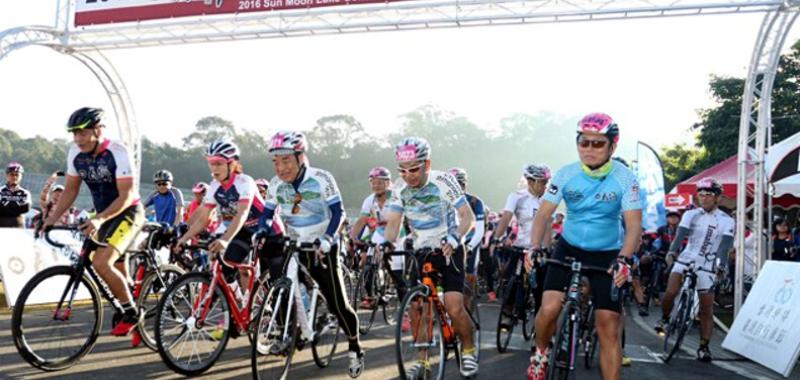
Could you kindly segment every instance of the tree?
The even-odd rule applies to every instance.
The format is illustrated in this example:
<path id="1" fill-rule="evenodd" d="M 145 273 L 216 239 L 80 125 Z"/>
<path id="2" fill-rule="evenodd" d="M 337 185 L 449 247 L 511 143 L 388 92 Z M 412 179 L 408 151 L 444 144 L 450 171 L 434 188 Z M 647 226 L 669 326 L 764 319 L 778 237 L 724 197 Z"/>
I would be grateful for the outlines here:
<path id="1" fill-rule="evenodd" d="M 236 136 L 236 130 L 232 122 L 217 116 L 208 116 L 200 119 L 196 124 L 195 131 L 190 134 L 183 139 L 183 148 L 205 147 L 215 140 L 222 138 L 231 139 Z"/>
<path id="2" fill-rule="evenodd" d="M 696 148 L 688 147 L 684 144 L 680 144 L 667 148 L 663 149 L 660 156 L 662 163 L 666 179 L 665 190 L 671 189 L 680 182 L 694 175 L 697 171 L 698 163 L 707 161 L 707 155 L 705 150 Z"/>

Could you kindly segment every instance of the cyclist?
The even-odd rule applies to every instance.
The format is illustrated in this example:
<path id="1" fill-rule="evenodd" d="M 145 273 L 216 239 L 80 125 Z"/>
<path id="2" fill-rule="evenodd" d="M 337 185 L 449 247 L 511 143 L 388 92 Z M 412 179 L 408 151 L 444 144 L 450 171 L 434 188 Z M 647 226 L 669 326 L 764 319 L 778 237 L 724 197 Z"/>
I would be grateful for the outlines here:
<path id="1" fill-rule="evenodd" d="M 359 217 L 349 232 L 351 240 L 357 244 L 362 241 L 360 236 L 362 229 L 367 228 L 369 232 L 365 231 L 364 234 L 369 234 L 369 240 L 374 244 L 379 245 L 385 242 L 384 234 L 387 221 L 388 207 L 388 201 L 391 197 L 391 173 L 386 167 L 375 167 L 369 171 L 369 180 L 373 193 L 366 197 L 362 205 Z M 369 309 L 373 307 L 373 300 L 370 296 L 372 291 L 371 287 L 372 281 L 367 281 L 368 293 L 363 300 L 361 307 Z M 399 269 L 390 271 L 399 285 L 402 281 L 402 267 L 398 268 L 394 264 L 393 267 Z M 361 265 L 366 261 L 367 250 L 362 250 Z"/>
<path id="2" fill-rule="evenodd" d="M 713 331 L 713 308 L 715 279 L 718 271 L 723 271 L 726 266 L 728 254 L 733 245 L 735 225 L 735 220 L 718 208 L 722 190 L 720 183 L 715 178 L 705 177 L 697 183 L 697 197 L 700 207 L 687 211 L 681 219 L 676 236 L 667 255 L 667 262 L 676 261 L 670 274 L 662 305 L 662 318 L 657 324 L 656 329 L 660 334 L 668 324 L 674 301 L 683 281 L 683 272 L 692 261 L 698 269 L 697 288 L 700 304 L 699 314 L 701 329 L 701 341 L 697 353 L 697 359 L 703 362 L 710 362 L 712 358 L 708 345 Z M 684 238 L 688 238 L 688 244 L 676 259 L 676 254 L 680 249 L 680 243 Z M 716 259 L 720 259 L 721 265 L 716 267 Z"/>
<path id="3" fill-rule="evenodd" d="M 144 219 L 144 210 L 138 197 L 130 154 L 123 144 L 108 139 L 103 136 L 102 109 L 87 107 L 76 110 L 70 117 L 67 124 L 67 131 L 73 133 L 73 143 L 69 149 L 64 191 L 54 211 L 48 216 L 43 225 L 44 230 L 54 225 L 59 221 L 62 215 L 74 202 L 80 189 L 81 181 L 86 184 L 91 193 L 96 214 L 82 224 L 82 230 L 100 245 L 92 255 L 92 265 L 97 273 L 106 283 L 109 289 L 119 301 L 123 316 L 110 333 L 115 336 L 125 336 L 132 332 L 143 316 L 134 305 L 126 279 L 126 275 L 112 265 L 128 248 L 143 225 Z"/>
<path id="4" fill-rule="evenodd" d="M 493 242 L 497 244 L 511 222 L 512 218 L 516 218 L 518 225 L 518 237 L 512 246 L 524 249 L 531 249 L 533 220 L 541 206 L 541 198 L 544 194 L 551 176 L 551 169 L 545 164 L 529 164 L 524 167 L 522 173 L 527 185 L 525 189 L 509 193 L 498 227 L 495 231 Z M 544 268 L 540 266 L 536 271 L 537 286 L 534 290 L 535 307 L 537 312 L 541 305 L 545 272 Z M 503 305 L 502 317 L 506 326 L 510 324 L 511 312 L 511 305 Z M 550 247 L 551 234 L 548 229 L 544 236 L 544 247 Z M 512 254 L 507 263 L 517 263 L 520 257 Z M 510 270 L 503 271 L 505 278 L 510 278 L 512 274 Z M 510 266 L 515 264 L 506 264 Z"/>
<path id="5" fill-rule="evenodd" d="M 471 377 L 478 373 L 478 364 L 473 337 L 473 327 L 464 306 L 463 290 L 465 282 L 465 254 L 463 244 L 463 238 L 474 226 L 475 217 L 461 189 L 453 176 L 446 172 L 431 170 L 430 145 L 424 138 L 410 137 L 402 140 L 395 148 L 395 156 L 400 174 L 405 184 L 396 189 L 391 200 L 385 237 L 387 241 L 386 248 L 392 250 L 397 239 L 402 221 L 405 215 L 412 230 L 411 238 L 416 249 L 424 248 L 441 249 L 443 255 L 433 256 L 433 264 L 441 275 L 445 308 L 453 323 L 454 328 L 463 346 L 460 372 L 463 377 Z M 408 371 L 407 377 L 415 378 L 430 370 L 430 363 L 421 360 Z M 415 323 L 419 315 L 410 315 L 411 323 Z"/>
<path id="6" fill-rule="evenodd" d="M 195 219 L 188 231 L 179 238 L 173 250 L 174 254 L 179 254 L 183 246 L 201 232 L 207 230 L 212 210 L 217 209 L 222 218 L 222 222 L 226 231 L 209 245 L 209 252 L 213 254 L 223 253 L 222 270 L 229 287 L 233 290 L 241 302 L 248 299 L 247 288 L 244 294 L 241 289 L 250 283 L 249 272 L 245 269 L 237 270 L 234 265 L 243 262 L 250 254 L 253 234 L 257 231 L 259 219 L 264 212 L 264 203 L 257 191 L 254 180 L 243 172 L 243 168 L 240 162 L 240 151 L 236 143 L 223 139 L 213 141 L 208 147 L 205 156 L 213 179 L 207 190 L 204 200 L 204 206 L 195 211 Z M 212 337 L 221 336 L 223 332 L 220 328 L 212 332 Z M 238 273 L 241 286 L 236 282 Z"/>
<path id="7" fill-rule="evenodd" d="M 462 190 L 475 217 L 475 227 L 468 232 L 464 239 L 466 247 L 467 259 L 465 278 L 472 288 L 474 296 L 477 296 L 477 274 L 480 263 L 480 253 L 479 251 L 486 226 L 485 209 L 483 201 L 478 197 L 472 194 L 466 193 L 468 175 L 464 168 L 455 167 L 448 170 L 458 183 Z M 465 297 L 465 305 L 470 306 L 472 301 Z"/>
<path id="8" fill-rule="evenodd" d="M 20 186 L 24 169 L 22 165 L 13 160 L 6 168 L 6 185 L 0 188 L 0 227 L 12 227 L 25 228 L 24 214 L 31 210 L 31 196 L 29 191 Z"/>
<path id="9" fill-rule="evenodd" d="M 309 271 L 320 286 L 320 290 L 336 315 L 340 325 L 347 335 L 349 343 L 349 375 L 353 378 L 360 376 L 364 367 L 364 354 L 359 338 L 358 317 L 348 301 L 338 258 L 339 250 L 337 233 L 344 218 L 344 210 L 341 196 L 334 178 L 329 172 L 310 166 L 306 153 L 307 145 L 305 136 L 301 132 L 283 131 L 275 134 L 270 140 L 269 149 L 276 175 L 271 181 L 269 188 L 269 199 L 266 205 L 266 211 L 261 223 L 262 228 L 268 228 L 275 215 L 279 214 L 285 226 L 285 232 L 288 236 L 301 242 L 319 242 L 318 258 L 323 261 L 323 265 L 313 265 L 310 255 L 300 255 L 299 260 Z"/>
<path id="10" fill-rule="evenodd" d="M 260 194 L 261 194 L 262 199 L 267 199 L 268 197 L 268 193 L 269 183 L 268 179 L 260 178 L 255 180 L 256 185 Z"/>
<path id="11" fill-rule="evenodd" d="M 173 182 L 173 176 L 171 172 L 167 170 L 159 170 L 154 174 L 153 179 L 156 189 L 144 202 L 145 209 L 153 206 L 156 216 L 155 221 L 172 226 L 176 225 L 180 223 L 180 217 L 183 213 L 183 201 L 184 203 L 183 193 L 178 189 L 172 186 Z"/>
<path id="12" fill-rule="evenodd" d="M 567 210 L 563 233 L 553 253 L 553 258 L 562 261 L 567 257 L 573 257 L 584 264 L 608 268 L 614 278 L 600 274 L 588 274 L 592 294 L 596 309 L 596 326 L 601 347 L 600 358 L 603 379 L 618 379 L 620 375 L 622 352 L 620 344 L 621 303 L 612 301 L 611 286 L 622 287 L 630 277 L 630 268 L 627 263 L 637 248 L 642 229 L 642 204 L 635 174 L 623 165 L 611 159 L 619 140 L 619 128 L 610 116 L 602 113 L 593 113 L 585 116 L 578 123 L 576 143 L 580 161 L 566 166 L 558 172 L 549 186 L 534 220 L 532 238 L 532 251 L 541 255 L 542 241 L 557 205 L 564 199 Z M 556 320 L 561 310 L 565 287 L 569 284 L 569 270 L 560 266 L 549 265 L 545 279 L 543 301 L 536 320 L 536 338 L 528 374 L 528 379 L 544 379 L 547 373 L 548 359 L 548 344 L 556 329 Z M 533 267 L 533 254 L 526 256 L 526 270 Z M 625 224 L 624 232 L 620 217 L 621 213 Z"/>

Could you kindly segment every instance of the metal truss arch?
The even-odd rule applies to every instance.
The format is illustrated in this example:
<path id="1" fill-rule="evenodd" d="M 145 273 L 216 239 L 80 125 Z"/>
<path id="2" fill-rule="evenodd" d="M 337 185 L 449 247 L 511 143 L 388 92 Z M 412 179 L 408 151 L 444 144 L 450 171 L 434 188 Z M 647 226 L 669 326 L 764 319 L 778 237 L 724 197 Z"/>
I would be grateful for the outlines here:
<path id="1" fill-rule="evenodd" d="M 131 99 L 123 81 L 111 62 L 98 50 L 90 50 L 76 51 L 62 44 L 64 32 L 48 27 L 36 27 L 15 28 L 0 32 L 0 62 L 12 52 L 28 46 L 46 46 L 76 59 L 89 69 L 103 87 L 112 105 L 116 122 L 121 138 L 131 151 L 137 173 L 141 166 L 141 144 L 139 132 L 135 122 L 135 117 Z"/>
<path id="2" fill-rule="evenodd" d="M 754 266 L 756 276 L 767 256 L 770 247 L 768 235 L 764 236 L 765 220 L 765 210 L 771 216 L 771 201 L 767 190 L 768 182 L 765 167 L 765 158 L 771 143 L 772 122 L 771 117 L 771 96 L 782 48 L 793 24 L 800 14 L 795 1 L 765 15 L 758 33 L 748 70 L 743 97 L 739 129 L 736 222 L 736 268 L 734 309 L 737 314 L 743 302 L 745 259 L 745 236 L 748 229 L 754 236 Z M 748 198 L 752 198 L 752 204 L 747 205 Z M 752 164 L 752 170 L 747 169 Z"/>

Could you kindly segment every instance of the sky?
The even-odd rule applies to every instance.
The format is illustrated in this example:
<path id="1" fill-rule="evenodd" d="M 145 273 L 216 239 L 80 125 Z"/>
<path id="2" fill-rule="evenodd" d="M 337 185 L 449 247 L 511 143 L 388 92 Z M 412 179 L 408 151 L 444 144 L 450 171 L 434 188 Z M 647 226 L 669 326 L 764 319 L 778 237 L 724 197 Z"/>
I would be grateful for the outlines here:
<path id="1" fill-rule="evenodd" d="M 687 129 L 698 120 L 697 110 L 715 105 L 707 87 L 711 74 L 744 78 L 762 14 L 735 15 L 468 28 L 322 36 L 106 51 L 108 57 L 122 76 L 133 99 L 139 129 L 148 139 L 178 145 L 202 116 L 217 115 L 233 121 L 236 126 L 269 134 L 280 129 L 310 129 L 319 117 L 335 114 L 354 115 L 371 134 L 382 135 L 398 129 L 403 123 L 398 116 L 428 103 L 464 116 L 487 130 L 497 128 L 500 119 L 515 113 L 535 114 L 549 112 L 576 118 L 585 113 L 599 111 L 613 115 L 622 130 L 621 148 L 630 152 L 638 139 L 655 147 L 694 141 Z M 24 136 L 67 137 L 62 128 L 71 111 L 88 104 L 111 108 L 106 95 L 91 73 L 71 58 L 38 46 L 15 51 L 0 63 L 0 106 L 4 111 L 0 127 L 12 129 Z M 0 30 L 23 25 L 53 25 L 56 1 L 0 1 Z M 796 29 L 787 40 L 787 47 L 800 37 Z"/>

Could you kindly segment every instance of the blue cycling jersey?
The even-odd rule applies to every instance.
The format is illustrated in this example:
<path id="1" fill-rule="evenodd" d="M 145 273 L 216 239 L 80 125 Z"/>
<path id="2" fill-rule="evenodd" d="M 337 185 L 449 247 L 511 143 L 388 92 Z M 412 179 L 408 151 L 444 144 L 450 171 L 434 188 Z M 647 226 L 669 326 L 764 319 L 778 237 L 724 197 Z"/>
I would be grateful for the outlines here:
<path id="1" fill-rule="evenodd" d="M 172 187 L 165 193 L 161 193 L 155 190 L 147 199 L 144 205 L 146 208 L 152 206 L 154 207 L 156 215 L 156 221 L 165 223 L 170 225 L 174 224 L 177 217 L 177 206 L 183 204 L 183 196 L 181 191 L 176 188 Z"/>
<path id="2" fill-rule="evenodd" d="M 476 227 L 480 224 L 481 226 L 485 221 L 485 213 L 484 204 L 480 198 L 476 196 L 471 194 L 465 193 L 465 196 L 475 216 Z M 469 241 L 472 240 L 478 228 L 471 228 L 468 232 L 465 238 L 465 241 Z M 483 229 L 477 232 L 483 233 Z"/>
<path id="3" fill-rule="evenodd" d="M 132 179 L 134 175 L 129 152 L 123 144 L 109 140 L 103 140 L 99 145 L 94 153 L 82 153 L 76 144 L 71 144 L 68 154 L 67 170 L 66 174 L 70 176 L 79 176 L 89 189 L 92 197 L 95 210 L 99 213 L 106 209 L 119 196 L 117 181 L 121 179 Z M 139 203 L 138 197 L 133 203 L 134 206 Z"/>
<path id="4" fill-rule="evenodd" d="M 623 242 L 623 228 L 620 218 L 622 212 L 641 209 L 642 205 L 638 182 L 635 174 L 622 164 L 613 161 L 611 170 L 606 176 L 594 178 L 586 174 L 579 163 L 567 165 L 557 172 L 542 200 L 558 205 L 562 198 L 567 206 L 567 216 L 564 223 L 562 237 L 571 245 L 587 251 L 605 251 L 621 249 Z"/>

